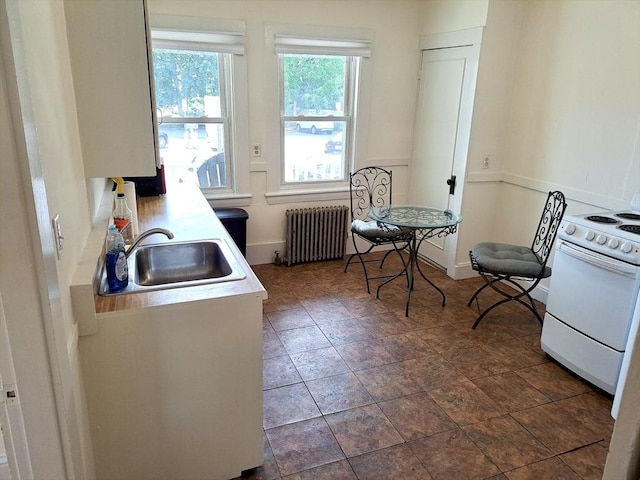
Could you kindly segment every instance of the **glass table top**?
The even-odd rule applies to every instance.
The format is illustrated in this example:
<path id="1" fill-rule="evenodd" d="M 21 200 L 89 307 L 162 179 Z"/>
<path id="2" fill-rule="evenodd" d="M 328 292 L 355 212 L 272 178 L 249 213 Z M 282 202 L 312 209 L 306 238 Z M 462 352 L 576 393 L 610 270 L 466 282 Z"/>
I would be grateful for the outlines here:
<path id="1" fill-rule="evenodd" d="M 419 206 L 389 205 L 391 206 L 375 207 L 369 213 L 369 217 L 373 220 L 401 227 L 407 227 L 420 229 L 445 227 L 457 225 L 462 221 L 462 216 L 453 213 L 447 210 L 442 210 L 429 207 Z"/>

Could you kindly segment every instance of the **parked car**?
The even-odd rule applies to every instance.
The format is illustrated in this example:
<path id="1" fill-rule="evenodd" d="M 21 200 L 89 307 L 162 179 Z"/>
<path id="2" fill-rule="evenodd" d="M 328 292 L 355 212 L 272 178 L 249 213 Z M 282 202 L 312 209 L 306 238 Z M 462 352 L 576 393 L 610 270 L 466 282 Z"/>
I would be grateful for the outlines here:
<path id="1" fill-rule="evenodd" d="M 334 122 L 330 121 L 301 121 L 296 123 L 296 129 L 298 132 L 303 131 L 309 131 L 314 135 L 321 132 L 332 133 L 334 129 Z"/>
<path id="2" fill-rule="evenodd" d="M 167 145 L 170 138 L 182 141 L 193 142 L 207 140 L 208 136 L 207 127 L 205 124 L 194 124 L 172 123 L 163 123 L 159 125 L 158 132 L 158 143 L 160 148 L 166 148 Z"/>
<path id="3" fill-rule="evenodd" d="M 326 142 L 325 147 L 325 153 L 335 153 L 342 152 L 343 148 L 343 132 L 341 131 L 332 136 L 330 140 Z"/>

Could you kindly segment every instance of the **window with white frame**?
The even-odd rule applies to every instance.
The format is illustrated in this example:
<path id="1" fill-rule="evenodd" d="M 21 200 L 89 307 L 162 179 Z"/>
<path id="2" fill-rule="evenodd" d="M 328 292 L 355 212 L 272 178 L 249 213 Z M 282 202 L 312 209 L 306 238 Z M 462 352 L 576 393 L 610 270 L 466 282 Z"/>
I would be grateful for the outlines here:
<path id="1" fill-rule="evenodd" d="M 279 62 L 280 83 L 281 175 L 282 185 L 289 186 L 344 182 L 353 163 L 354 142 L 360 61 L 363 56 L 369 56 L 369 43 L 364 41 L 302 38 L 286 36 L 275 36 L 275 44 Z"/>
<path id="2" fill-rule="evenodd" d="M 153 64 L 155 97 L 157 112 L 157 136 L 166 177 L 172 181 L 195 183 L 206 192 L 213 193 L 233 192 L 235 184 L 234 167 L 235 140 L 234 135 L 233 63 L 235 54 L 243 54 L 243 36 L 238 34 L 162 29 L 152 29 Z"/>

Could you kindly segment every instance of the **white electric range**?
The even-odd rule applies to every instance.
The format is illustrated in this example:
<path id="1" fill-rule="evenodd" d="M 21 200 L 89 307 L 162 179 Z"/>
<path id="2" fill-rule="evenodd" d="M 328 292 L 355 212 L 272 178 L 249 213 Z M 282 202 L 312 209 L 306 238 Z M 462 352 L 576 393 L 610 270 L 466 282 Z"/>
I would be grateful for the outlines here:
<path id="1" fill-rule="evenodd" d="M 636 194 L 629 210 L 565 216 L 559 230 L 542 333 L 541 344 L 544 351 L 571 370 L 594 385 L 611 394 L 615 392 L 634 314 L 640 287 L 640 194 Z"/>

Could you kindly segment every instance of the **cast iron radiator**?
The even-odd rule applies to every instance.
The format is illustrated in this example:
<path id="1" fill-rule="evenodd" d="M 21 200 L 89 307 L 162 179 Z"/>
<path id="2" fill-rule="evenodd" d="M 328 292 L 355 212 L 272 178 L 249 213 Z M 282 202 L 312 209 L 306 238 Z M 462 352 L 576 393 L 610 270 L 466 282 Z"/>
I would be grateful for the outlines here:
<path id="1" fill-rule="evenodd" d="M 297 263 L 311 262 L 323 260 L 344 258 L 348 233 L 348 224 L 350 216 L 348 206 L 331 206 L 323 207 L 286 210 L 286 241 L 285 262 L 290 266 Z"/>

